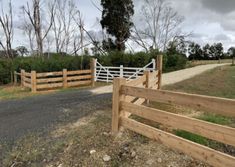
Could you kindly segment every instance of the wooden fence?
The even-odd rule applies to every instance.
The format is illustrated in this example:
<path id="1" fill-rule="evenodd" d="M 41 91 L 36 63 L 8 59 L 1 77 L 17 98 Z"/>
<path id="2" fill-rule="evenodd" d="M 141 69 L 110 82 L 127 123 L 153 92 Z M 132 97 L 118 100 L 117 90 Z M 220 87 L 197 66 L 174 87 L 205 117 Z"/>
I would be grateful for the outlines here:
<path id="1" fill-rule="evenodd" d="M 112 123 L 112 131 L 114 135 L 119 131 L 120 127 L 123 127 L 158 141 L 165 145 L 178 150 L 195 158 L 217 167 L 229 167 L 235 165 L 235 157 L 226 154 L 190 141 L 153 127 L 139 122 L 128 117 L 132 114 L 143 118 L 149 120 L 173 127 L 175 129 L 180 129 L 206 137 L 213 140 L 233 146 L 235 146 L 235 128 L 211 123 L 177 114 L 175 114 L 141 105 L 147 100 L 180 105 L 202 110 L 213 113 L 233 117 L 235 117 L 235 100 L 229 99 L 182 93 L 162 90 L 152 89 L 157 87 L 155 84 L 158 77 L 156 77 L 156 72 L 153 73 L 145 72 L 145 75 L 139 79 L 128 82 L 122 78 L 114 78 L 113 94 Z"/>
<path id="2" fill-rule="evenodd" d="M 15 72 L 15 80 L 17 83 L 17 75 L 20 75 L 21 81 L 21 86 L 27 87 L 31 89 L 33 93 L 34 92 L 41 90 L 57 88 L 63 88 L 79 86 L 84 85 L 94 85 L 94 79 L 93 74 L 91 69 L 87 70 L 71 71 L 67 71 L 67 69 L 63 69 L 63 71 L 54 72 L 38 73 L 36 71 L 32 71 L 29 73 L 24 70 L 21 70 L 21 73 L 19 73 Z"/>

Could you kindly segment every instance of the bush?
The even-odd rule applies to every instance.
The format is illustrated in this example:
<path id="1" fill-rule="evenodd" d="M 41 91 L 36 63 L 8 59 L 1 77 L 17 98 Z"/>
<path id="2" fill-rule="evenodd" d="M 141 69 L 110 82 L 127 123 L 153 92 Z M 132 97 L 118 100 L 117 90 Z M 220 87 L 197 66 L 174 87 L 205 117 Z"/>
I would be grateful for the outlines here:
<path id="1" fill-rule="evenodd" d="M 152 52 L 150 53 L 140 52 L 133 54 L 129 54 L 121 52 L 112 52 L 107 56 L 96 56 L 98 60 L 102 65 L 107 66 L 118 66 L 123 65 L 129 67 L 143 67 L 149 63 L 152 59 L 156 59 L 159 54 L 159 52 Z M 163 70 L 164 72 L 168 72 L 177 70 L 185 68 L 187 62 L 187 58 L 183 55 L 179 54 L 170 55 L 166 54 L 164 54 L 163 59 Z"/>
<path id="2" fill-rule="evenodd" d="M 187 61 L 187 57 L 186 57 L 183 55 L 177 54 L 173 54 L 175 55 L 165 55 L 165 59 L 162 61 L 164 61 L 163 66 L 163 70 L 164 72 L 168 72 L 177 70 L 184 69 L 186 66 Z"/>
<path id="3" fill-rule="evenodd" d="M 19 57 L 14 59 L 13 61 L 4 59 L 0 59 L 0 84 L 8 84 L 11 80 L 11 72 L 15 71 L 19 71 L 24 68 L 27 72 L 34 70 L 38 72 L 44 72 L 61 71 L 65 68 L 69 70 L 77 70 L 86 69 L 90 68 L 90 60 L 91 56 L 74 56 L 64 55 L 66 56 L 50 53 L 49 58 L 43 57 L 45 58 L 31 57 Z M 156 58 L 159 53 L 155 51 L 150 53 L 140 52 L 134 54 L 130 53 L 116 52 L 110 52 L 108 56 L 95 56 L 98 60 L 103 66 L 118 66 L 123 65 L 127 67 L 143 67 L 148 64 L 151 60 Z M 169 55 L 165 54 L 163 57 L 163 71 L 166 72 L 177 70 L 184 68 L 187 62 L 187 58 L 179 54 Z"/>
<path id="4" fill-rule="evenodd" d="M 12 69 L 11 71 L 12 66 L 10 61 L 4 59 L 0 59 L 0 84 L 6 84 L 10 82 L 11 80 L 11 73 Z"/>
<path id="5" fill-rule="evenodd" d="M 13 61 L 5 59 L 0 59 L 0 84 L 5 84 L 10 83 L 11 79 L 11 72 L 18 71 L 18 72 L 22 69 L 26 70 L 28 72 L 34 70 L 38 72 L 44 72 L 61 71 L 65 68 L 69 70 L 77 70 L 86 69 L 90 68 L 90 56 L 66 56 L 54 55 L 49 58 L 26 57 L 19 57 L 14 59 Z"/>

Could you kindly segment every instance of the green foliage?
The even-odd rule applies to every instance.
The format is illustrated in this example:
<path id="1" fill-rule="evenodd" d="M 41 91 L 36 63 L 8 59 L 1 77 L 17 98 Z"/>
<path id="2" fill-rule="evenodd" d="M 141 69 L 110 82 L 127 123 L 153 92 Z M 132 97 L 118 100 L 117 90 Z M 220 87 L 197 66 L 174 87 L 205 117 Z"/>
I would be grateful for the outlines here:
<path id="1" fill-rule="evenodd" d="M 200 45 L 193 42 L 189 44 L 188 50 L 189 56 L 189 60 L 218 60 L 228 58 L 228 57 L 224 51 L 223 44 L 221 43 L 215 43 L 212 45 L 207 44 L 201 48 L 201 46 Z"/>
<path id="2" fill-rule="evenodd" d="M 189 140 L 200 144 L 208 146 L 206 145 L 210 144 L 208 143 L 208 139 L 199 135 L 191 133 L 186 131 L 180 130 L 176 130 L 175 133 L 177 136 L 184 138 Z"/>
<path id="3" fill-rule="evenodd" d="M 208 113 L 204 113 L 206 114 L 201 115 L 198 117 L 197 118 L 205 121 L 218 124 L 223 125 L 228 125 L 232 123 L 233 122 L 232 118 L 227 117 L 219 115 Z"/>
<path id="4" fill-rule="evenodd" d="M 6 84 L 10 82 L 11 78 L 11 72 L 15 71 L 19 71 L 18 72 L 22 69 L 24 69 L 29 72 L 29 71 L 34 70 L 38 72 L 42 72 L 61 71 L 65 68 L 69 70 L 73 70 L 88 69 L 90 66 L 90 56 L 62 56 L 55 54 L 50 56 L 50 58 L 27 57 L 20 57 L 13 59 L 13 61 L 5 59 L 0 59 L 0 84 Z"/>
<path id="5" fill-rule="evenodd" d="M 156 51 L 155 51 L 148 53 L 142 52 L 138 52 L 134 54 L 130 53 L 116 52 L 110 52 L 108 56 L 96 56 L 98 60 L 102 65 L 107 66 L 118 66 L 123 65 L 129 67 L 142 67 L 148 64 L 152 59 L 156 59 L 157 55 L 161 54 L 160 53 Z M 187 59 L 185 55 L 176 53 L 173 55 L 166 53 L 168 54 L 164 54 L 163 59 L 163 70 L 164 72 L 168 72 L 185 68 L 187 61 Z"/>
<path id="6" fill-rule="evenodd" d="M 100 22 L 102 26 L 102 28 L 107 30 L 108 33 L 116 38 L 115 45 L 116 43 L 117 49 L 117 50 L 121 51 L 125 49 L 125 41 L 129 38 L 130 34 L 130 28 L 131 28 L 133 24 L 131 20 L 132 15 L 133 17 L 134 11 L 134 6 L 132 0 L 101 0 L 101 4 L 103 8 L 102 15 L 102 19 Z M 108 44 L 113 43 L 109 41 L 105 43 Z"/>
<path id="7" fill-rule="evenodd" d="M 65 68 L 68 70 L 73 70 L 88 69 L 90 65 L 90 56 L 71 56 L 67 55 L 63 56 L 56 54 L 49 53 L 49 58 L 43 57 L 45 58 L 31 57 L 19 57 L 12 60 L 0 59 L 0 84 L 6 84 L 10 82 L 11 76 L 11 72 L 15 71 L 19 71 L 22 69 L 24 69 L 29 72 L 29 71 L 34 70 L 38 72 L 44 72 L 61 71 Z M 114 52 L 110 52 L 108 56 L 103 56 L 99 55 L 95 56 L 102 65 L 107 66 L 118 66 L 122 65 L 128 67 L 142 67 L 148 64 L 151 60 L 156 58 L 160 53 L 157 51 L 153 51 L 149 53 L 140 52 L 133 54 L 134 53 Z M 163 72 L 167 72 L 181 69 L 185 67 L 187 60 L 185 56 L 180 54 L 173 54 L 175 55 L 167 54 L 163 55 Z"/>
<path id="8" fill-rule="evenodd" d="M 178 70 L 180 69 L 184 69 L 186 66 L 187 61 L 187 57 L 185 55 L 177 54 L 168 54 L 170 55 L 165 55 L 163 61 L 164 62 L 163 65 L 163 71 L 166 72 Z"/>
<path id="9" fill-rule="evenodd" d="M 11 68 L 12 65 L 10 60 L 4 59 L 0 59 L 0 84 L 6 84 L 10 82 L 11 76 L 11 70 L 12 66 Z"/>

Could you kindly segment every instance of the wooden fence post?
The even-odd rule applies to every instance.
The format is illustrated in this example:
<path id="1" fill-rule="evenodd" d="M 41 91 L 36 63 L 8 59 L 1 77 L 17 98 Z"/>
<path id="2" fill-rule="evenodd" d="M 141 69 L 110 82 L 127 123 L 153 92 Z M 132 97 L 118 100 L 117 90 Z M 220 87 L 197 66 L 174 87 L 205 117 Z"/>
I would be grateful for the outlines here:
<path id="1" fill-rule="evenodd" d="M 31 71 L 31 89 L 32 93 L 35 93 L 37 90 L 37 80 L 36 71 Z"/>
<path id="2" fill-rule="evenodd" d="M 63 88 L 67 88 L 68 86 L 67 73 L 67 69 L 63 69 Z"/>
<path id="3" fill-rule="evenodd" d="M 14 86 L 18 85 L 17 84 L 17 73 L 18 72 L 14 71 Z"/>
<path id="4" fill-rule="evenodd" d="M 123 65 L 120 65 L 120 76 L 122 79 L 124 75 L 123 72 Z"/>
<path id="5" fill-rule="evenodd" d="M 162 70 L 163 56 L 161 55 L 160 54 L 157 58 L 157 63 L 158 77 L 158 89 L 161 89 L 162 81 Z"/>
<path id="6" fill-rule="evenodd" d="M 153 70 L 156 70 L 156 60 L 154 59 L 152 59 L 153 66 Z"/>
<path id="7" fill-rule="evenodd" d="M 92 58 L 90 64 L 92 78 L 91 79 L 91 84 L 94 88 L 95 85 L 96 75 L 96 59 Z"/>
<path id="8" fill-rule="evenodd" d="M 145 87 L 146 88 L 148 88 L 146 89 L 150 88 L 150 71 L 144 71 L 144 75 L 146 76 Z M 147 104 L 148 106 L 149 104 L 149 100 L 147 99 L 146 98 L 147 102 L 146 100 Z"/>
<path id="9" fill-rule="evenodd" d="M 21 72 L 21 86 L 24 87 L 24 80 L 25 74 L 25 70 L 22 69 Z"/>
<path id="10" fill-rule="evenodd" d="M 121 97 L 120 90 L 121 86 L 125 84 L 126 83 L 126 79 L 122 78 L 114 78 L 113 81 L 113 89 L 112 106 L 112 134 L 115 135 L 118 133 L 119 129 L 119 125 L 120 111 L 120 103 Z"/>

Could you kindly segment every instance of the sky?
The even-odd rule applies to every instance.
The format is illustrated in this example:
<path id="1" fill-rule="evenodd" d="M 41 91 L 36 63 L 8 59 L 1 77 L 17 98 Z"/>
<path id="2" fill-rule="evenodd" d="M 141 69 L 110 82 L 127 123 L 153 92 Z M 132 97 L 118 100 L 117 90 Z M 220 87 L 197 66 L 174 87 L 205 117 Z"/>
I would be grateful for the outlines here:
<path id="1" fill-rule="evenodd" d="M 192 34 L 188 39 L 198 43 L 202 45 L 208 43 L 212 44 L 216 42 L 222 42 L 226 50 L 231 46 L 235 45 L 235 0 L 167 0 L 171 2 L 171 6 L 185 19 L 181 27 L 182 31 L 188 33 Z M 83 15 L 85 21 L 85 25 L 86 29 L 90 30 L 99 31 L 101 28 L 97 20 L 101 18 L 101 13 L 92 3 L 96 4 L 99 9 L 100 7 L 100 0 L 93 0 L 77 0 L 77 4 Z M 14 11 L 14 17 L 15 27 L 17 27 L 17 24 L 21 22 L 20 16 L 20 7 L 28 1 L 32 0 L 12 0 Z M 13 46 L 14 47 L 21 45 L 29 45 L 26 38 L 21 31 L 17 29 L 14 34 L 15 36 Z M 139 8 L 141 5 L 142 0 L 134 0 L 135 9 L 135 14 L 133 20 L 138 23 Z M 1 1 L 6 2 L 9 0 L 0 0 Z"/>

